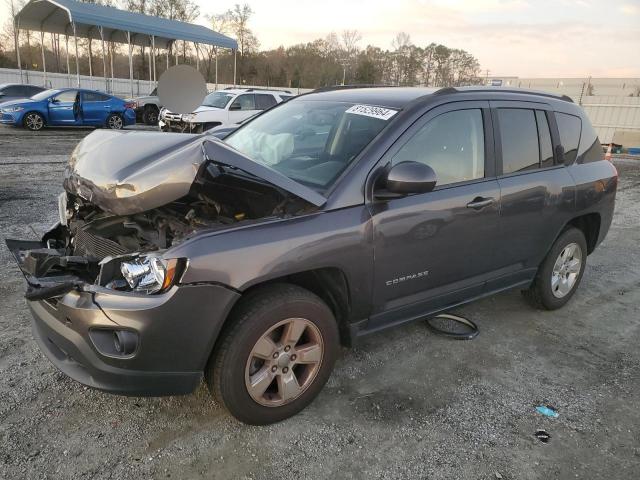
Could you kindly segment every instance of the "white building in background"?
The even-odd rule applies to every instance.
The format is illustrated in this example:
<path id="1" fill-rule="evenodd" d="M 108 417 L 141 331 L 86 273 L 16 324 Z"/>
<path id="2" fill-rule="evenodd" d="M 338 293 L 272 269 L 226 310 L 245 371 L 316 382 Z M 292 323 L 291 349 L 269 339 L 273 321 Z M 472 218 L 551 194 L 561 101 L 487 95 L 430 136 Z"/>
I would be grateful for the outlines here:
<path id="1" fill-rule="evenodd" d="M 638 144 L 629 144 L 621 143 L 626 147 L 640 147 L 640 78 L 527 78 L 494 76 L 486 79 L 487 85 L 499 86 L 507 88 L 524 88 L 543 91 L 561 95 L 567 95 L 576 103 L 582 105 L 599 135 L 600 141 L 604 144 L 612 142 L 632 142 Z"/>

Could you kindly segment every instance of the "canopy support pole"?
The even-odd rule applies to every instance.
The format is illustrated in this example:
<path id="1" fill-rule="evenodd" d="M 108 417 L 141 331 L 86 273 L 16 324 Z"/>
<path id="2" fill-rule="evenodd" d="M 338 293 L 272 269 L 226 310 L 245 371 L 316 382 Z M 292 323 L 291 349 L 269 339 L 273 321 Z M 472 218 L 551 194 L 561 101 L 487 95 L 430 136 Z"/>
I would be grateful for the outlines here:
<path id="1" fill-rule="evenodd" d="M 151 41 L 153 56 L 152 55 L 153 71 L 153 81 L 155 85 L 156 86 L 157 86 L 156 81 L 156 60 L 155 41 L 155 37 L 153 34 L 151 37 Z"/>
<path id="2" fill-rule="evenodd" d="M 234 49 L 234 62 L 233 79 L 234 87 L 238 86 L 237 85 L 236 78 L 237 72 L 237 49 Z"/>
<path id="3" fill-rule="evenodd" d="M 133 72 L 132 53 L 131 34 L 128 30 L 127 33 L 128 49 L 129 59 L 129 63 L 130 85 L 130 89 L 131 97 L 134 97 L 133 78 Z"/>
<path id="4" fill-rule="evenodd" d="M 21 83 L 23 83 L 23 74 L 22 70 L 20 53 L 19 42 L 19 19 L 14 17 L 14 36 L 15 48 L 17 60 L 20 76 Z"/>
<path id="5" fill-rule="evenodd" d="M 149 78 L 150 83 L 152 80 L 152 50 L 151 41 L 149 38 L 149 49 L 148 62 Z"/>
<path id="6" fill-rule="evenodd" d="M 166 52 L 166 70 L 170 69 L 169 68 L 169 55 L 171 44 L 172 43 L 167 43 Z"/>
<path id="7" fill-rule="evenodd" d="M 73 22 L 72 25 L 74 38 L 75 50 L 76 73 L 77 85 L 78 88 L 80 88 L 80 74 L 79 67 L 78 48 L 76 30 L 75 22 Z"/>
<path id="8" fill-rule="evenodd" d="M 101 26 L 100 25 L 99 30 L 101 41 L 102 50 L 103 70 L 103 75 L 105 83 L 105 91 L 108 92 L 110 91 L 109 87 L 109 83 L 107 78 L 106 61 L 105 45 L 103 27 Z"/>
<path id="9" fill-rule="evenodd" d="M 70 63 L 69 58 L 69 57 L 68 34 L 65 33 L 65 46 L 67 77 L 67 87 L 71 87 Z"/>
<path id="10" fill-rule="evenodd" d="M 44 45 L 44 31 L 40 30 L 41 44 L 41 50 L 43 65 L 43 75 L 44 73 L 43 85 L 46 89 L 47 85 L 47 76 L 46 63 Z"/>
<path id="11" fill-rule="evenodd" d="M 112 32 L 109 38 L 109 49 L 110 63 L 111 91 L 110 93 L 113 93 L 114 85 L 114 72 L 113 51 L 114 49 L 113 36 L 115 32 Z"/>
<path id="12" fill-rule="evenodd" d="M 218 90 L 218 47 L 214 47 L 215 59 L 215 90 Z"/>

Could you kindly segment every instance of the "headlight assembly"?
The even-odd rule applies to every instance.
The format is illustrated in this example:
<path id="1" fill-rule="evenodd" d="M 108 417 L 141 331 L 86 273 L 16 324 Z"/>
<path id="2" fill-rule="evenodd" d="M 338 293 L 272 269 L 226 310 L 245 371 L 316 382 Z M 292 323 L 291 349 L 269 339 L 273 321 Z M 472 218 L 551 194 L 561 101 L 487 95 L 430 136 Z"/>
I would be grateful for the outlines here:
<path id="1" fill-rule="evenodd" d="M 177 281 L 178 271 L 182 267 L 183 263 L 180 259 L 173 259 L 165 260 L 159 257 L 153 256 L 146 256 L 124 261 L 120 265 L 120 270 L 124 278 L 132 290 L 151 294 L 165 291 L 169 288 Z"/>
<path id="2" fill-rule="evenodd" d="M 194 121 L 196 117 L 196 114 L 192 113 L 188 114 L 183 114 L 181 117 L 181 119 L 185 122 L 189 122 L 189 123 Z"/>
<path id="3" fill-rule="evenodd" d="M 11 113 L 18 112 L 24 110 L 24 107 L 18 106 L 10 106 L 8 107 L 2 108 L 2 112 L 7 113 Z"/>

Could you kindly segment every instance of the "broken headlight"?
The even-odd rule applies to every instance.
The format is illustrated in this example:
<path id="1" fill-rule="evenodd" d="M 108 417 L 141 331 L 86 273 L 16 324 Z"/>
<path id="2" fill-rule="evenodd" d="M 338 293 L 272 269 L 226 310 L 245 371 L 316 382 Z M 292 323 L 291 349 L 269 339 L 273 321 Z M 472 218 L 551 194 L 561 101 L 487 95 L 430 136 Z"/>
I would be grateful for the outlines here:
<path id="1" fill-rule="evenodd" d="M 146 256 L 124 261 L 120 265 L 120 270 L 124 278 L 132 290 L 145 292 L 151 294 L 165 291 L 169 288 L 177 281 L 178 271 L 181 267 L 182 263 L 180 259 L 173 259 L 165 260 L 159 257 L 153 256 Z"/>

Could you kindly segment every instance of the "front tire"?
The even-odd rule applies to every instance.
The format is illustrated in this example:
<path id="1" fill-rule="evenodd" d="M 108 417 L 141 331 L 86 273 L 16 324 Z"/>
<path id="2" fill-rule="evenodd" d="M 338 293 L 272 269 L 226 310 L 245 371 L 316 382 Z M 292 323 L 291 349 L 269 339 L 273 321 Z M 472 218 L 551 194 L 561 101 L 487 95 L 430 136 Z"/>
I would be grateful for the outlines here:
<path id="1" fill-rule="evenodd" d="M 124 121 L 122 117 L 118 114 L 113 114 L 113 113 L 108 116 L 106 123 L 107 128 L 111 129 L 118 130 L 122 129 L 124 126 Z"/>
<path id="2" fill-rule="evenodd" d="M 313 401 L 328 380 L 339 351 L 339 337 L 337 325 L 332 312 L 322 300 L 311 292 L 293 285 L 273 284 L 248 294 L 229 319 L 229 327 L 223 332 L 206 373 L 207 382 L 216 399 L 237 419 L 250 425 L 263 425 L 278 422 L 295 415 Z"/>
<path id="3" fill-rule="evenodd" d="M 32 131 L 39 131 L 43 128 L 45 124 L 44 117 L 37 112 L 29 112 L 24 116 L 23 123 L 24 127 Z"/>
<path id="4" fill-rule="evenodd" d="M 540 266 L 532 285 L 528 290 L 523 291 L 524 296 L 537 308 L 549 310 L 555 310 L 565 305 L 574 294 L 582 278 L 586 264 L 587 246 L 584 234 L 578 228 L 570 227 L 562 232 L 555 242 Z"/>

